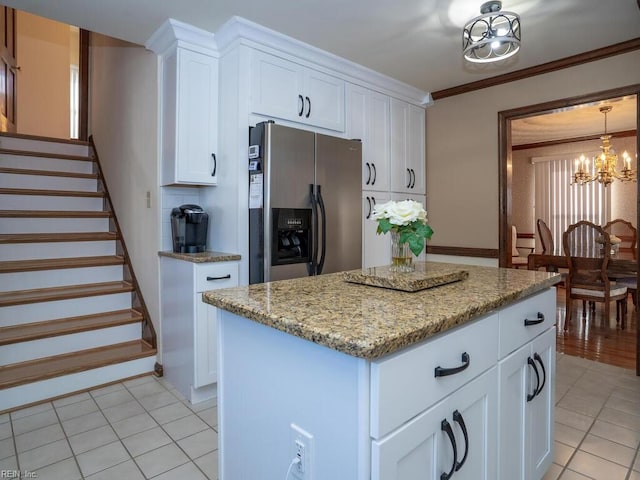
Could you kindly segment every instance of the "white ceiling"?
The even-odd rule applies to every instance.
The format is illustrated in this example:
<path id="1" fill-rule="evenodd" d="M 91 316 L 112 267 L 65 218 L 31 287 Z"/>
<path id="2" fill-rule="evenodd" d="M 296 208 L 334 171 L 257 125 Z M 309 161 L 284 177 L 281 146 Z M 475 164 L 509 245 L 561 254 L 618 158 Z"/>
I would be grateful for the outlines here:
<path id="1" fill-rule="evenodd" d="M 516 12 L 521 15 L 522 45 L 520 52 L 506 63 L 480 66 L 464 63 L 461 54 L 461 33 L 464 23 L 478 14 L 483 0 L 110 0 L 2 0 L 3 4 L 59 21 L 142 45 L 167 18 L 173 18 L 213 32 L 231 16 L 238 15 L 398 79 L 426 91 L 431 92 L 555 60 L 635 38 L 640 37 L 640 9 L 636 0 L 503 0 L 503 10 Z"/>

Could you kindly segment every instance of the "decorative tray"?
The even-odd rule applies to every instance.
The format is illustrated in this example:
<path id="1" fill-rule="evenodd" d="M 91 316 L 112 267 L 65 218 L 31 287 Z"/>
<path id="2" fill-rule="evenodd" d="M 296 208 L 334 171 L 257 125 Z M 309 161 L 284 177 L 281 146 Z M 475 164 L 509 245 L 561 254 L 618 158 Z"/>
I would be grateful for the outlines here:
<path id="1" fill-rule="evenodd" d="M 414 272 L 393 272 L 389 270 L 390 266 L 371 267 L 360 270 L 348 271 L 343 273 L 344 279 L 348 282 L 361 284 L 409 292 L 414 292 L 450 283 L 466 279 L 469 275 L 469 271 L 454 267 L 449 264 L 439 264 L 435 262 L 416 262 L 416 267 Z"/>

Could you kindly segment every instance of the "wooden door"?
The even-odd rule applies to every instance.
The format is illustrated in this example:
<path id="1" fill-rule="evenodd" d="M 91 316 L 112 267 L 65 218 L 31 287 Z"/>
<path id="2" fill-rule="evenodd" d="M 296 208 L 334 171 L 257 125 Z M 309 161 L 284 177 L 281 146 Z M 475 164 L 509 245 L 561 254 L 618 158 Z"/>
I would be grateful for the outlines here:
<path id="1" fill-rule="evenodd" d="M 0 50 L 0 131 L 5 132 L 16 132 L 16 74 L 18 70 L 16 63 L 16 42 L 15 21 L 16 15 L 14 9 L 7 7 L 0 7 L 0 37 L 1 41 Z"/>

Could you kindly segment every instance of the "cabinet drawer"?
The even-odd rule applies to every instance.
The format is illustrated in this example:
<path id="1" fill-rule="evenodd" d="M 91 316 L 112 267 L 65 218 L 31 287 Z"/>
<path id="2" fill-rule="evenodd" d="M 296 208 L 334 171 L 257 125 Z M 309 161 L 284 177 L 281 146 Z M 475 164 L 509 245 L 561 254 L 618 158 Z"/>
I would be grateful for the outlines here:
<path id="1" fill-rule="evenodd" d="M 222 262 L 213 264 L 199 265 L 194 269 L 196 292 L 201 292 L 209 290 L 238 286 L 238 264 L 235 262 Z"/>
<path id="2" fill-rule="evenodd" d="M 499 313 L 500 320 L 499 335 L 499 358 L 503 358 L 540 334 L 555 324 L 555 314 L 556 292 L 554 287 L 543 292 L 538 293 L 513 305 L 506 308 Z"/>
<path id="3" fill-rule="evenodd" d="M 380 438 L 457 389 L 489 368 L 497 362 L 498 342 L 498 313 L 477 320 L 451 332 L 371 364 L 371 437 Z M 468 362 L 467 367 L 454 374 L 435 377 L 435 371 L 438 366 L 445 369 L 461 367 Z M 469 356 L 464 362 L 463 359 L 465 353 Z"/>

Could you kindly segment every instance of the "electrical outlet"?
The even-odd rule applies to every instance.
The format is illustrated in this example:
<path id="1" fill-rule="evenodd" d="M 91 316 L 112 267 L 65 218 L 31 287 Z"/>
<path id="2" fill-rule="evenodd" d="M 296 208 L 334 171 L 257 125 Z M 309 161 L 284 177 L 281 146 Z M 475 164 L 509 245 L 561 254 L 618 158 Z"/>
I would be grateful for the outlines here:
<path id="1" fill-rule="evenodd" d="M 291 435 L 290 439 L 291 451 L 291 459 L 297 458 L 301 461 L 296 464 L 292 470 L 292 476 L 300 480 L 312 480 L 313 466 L 313 435 L 293 423 L 291 425 Z"/>

